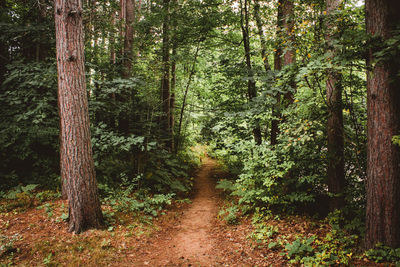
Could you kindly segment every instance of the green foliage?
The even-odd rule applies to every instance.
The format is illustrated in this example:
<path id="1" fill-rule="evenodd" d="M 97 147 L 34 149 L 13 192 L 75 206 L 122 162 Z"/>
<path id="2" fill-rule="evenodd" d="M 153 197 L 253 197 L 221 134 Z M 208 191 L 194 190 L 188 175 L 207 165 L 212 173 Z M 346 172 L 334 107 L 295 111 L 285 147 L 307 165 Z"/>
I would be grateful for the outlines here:
<path id="1" fill-rule="evenodd" d="M 8 193 L 4 195 L 5 198 L 10 200 L 14 200 L 18 198 L 19 194 L 24 193 L 27 195 L 32 196 L 32 191 L 39 185 L 35 184 L 27 184 L 29 185 L 23 186 L 19 185 L 15 187 L 8 191 Z"/>
<path id="2" fill-rule="evenodd" d="M 15 187 L 4 193 L 1 193 L 0 196 L 7 200 L 4 204 L 0 206 L 0 211 L 10 211 L 17 208 L 25 209 L 31 207 L 33 204 L 35 199 L 35 195 L 34 191 L 38 185 L 36 184 L 29 184 L 25 186 L 19 185 Z"/>
<path id="3" fill-rule="evenodd" d="M 47 203 L 43 205 L 37 207 L 37 209 L 44 209 L 44 210 L 48 217 L 49 218 L 53 217 L 53 208 L 51 203 Z"/>
<path id="4" fill-rule="evenodd" d="M 46 191 L 41 191 L 36 194 L 35 198 L 41 203 L 48 201 L 57 199 L 61 197 L 61 194 L 62 193 L 49 190 L 44 190 Z"/>
<path id="5" fill-rule="evenodd" d="M 43 264 L 46 266 L 56 266 L 52 264 L 52 260 L 53 254 L 51 253 L 49 253 L 46 258 L 43 259 Z"/>
<path id="6" fill-rule="evenodd" d="M 8 65 L 8 76 L 0 86 L 0 111 L 3 117 L 0 128 L 0 173 L 1 189 L 8 189 L 20 183 L 28 184 L 37 183 L 51 188 L 58 184 L 58 119 L 56 93 L 57 86 L 55 65 L 47 63 L 25 63 L 18 61 Z"/>
<path id="7" fill-rule="evenodd" d="M 217 181 L 216 189 L 222 189 L 224 191 L 229 193 L 235 190 L 235 184 L 231 181 L 224 179 Z"/>
<path id="8" fill-rule="evenodd" d="M 314 250 L 312 246 L 313 242 L 315 241 L 315 237 L 313 235 L 312 237 L 305 239 L 297 238 L 294 242 L 290 243 L 287 243 L 285 247 L 286 254 L 288 259 L 294 259 L 294 263 L 305 257 L 312 254 Z"/>
<path id="9" fill-rule="evenodd" d="M 238 217 L 239 207 L 235 205 L 232 205 L 232 206 L 225 208 L 221 209 L 219 212 L 218 216 L 224 219 L 228 224 L 233 225 L 238 224 Z"/>
<path id="10" fill-rule="evenodd" d="M 395 263 L 397 267 L 400 263 L 400 248 L 392 248 L 385 246 L 380 243 L 378 243 L 374 249 L 371 249 L 365 252 L 365 256 L 369 259 L 374 261 L 378 263 L 383 262 L 390 262 Z"/>
<path id="11" fill-rule="evenodd" d="M 269 243 L 268 247 L 270 248 L 272 247 L 276 248 L 276 244 L 270 244 L 273 242 L 269 242 L 270 239 L 275 238 L 275 236 L 279 234 L 279 230 L 277 226 L 272 225 L 268 225 L 261 223 L 257 223 L 259 224 L 255 224 L 256 228 L 252 234 L 251 237 L 258 243 L 264 242 L 265 243 Z"/>
<path id="12" fill-rule="evenodd" d="M 17 233 L 10 237 L 5 235 L 0 235 L 0 258 L 4 256 L 5 255 L 15 252 L 19 251 L 18 250 L 14 245 L 15 242 L 20 240 L 22 239 L 20 235 Z"/>
<path id="13" fill-rule="evenodd" d="M 392 140 L 393 144 L 400 146 L 400 136 L 393 136 Z"/>
<path id="14" fill-rule="evenodd" d="M 134 192 L 136 185 L 124 182 L 124 187 L 113 189 L 106 187 L 102 189 L 107 190 L 107 196 L 103 199 L 106 203 L 110 204 L 113 210 L 120 212 L 130 212 L 136 215 L 138 215 L 142 213 L 156 217 L 162 209 L 171 204 L 171 200 L 176 195 L 172 193 L 168 194 L 158 194 L 152 195 L 145 191 L 140 191 Z M 108 216 L 112 218 L 112 215 Z"/>

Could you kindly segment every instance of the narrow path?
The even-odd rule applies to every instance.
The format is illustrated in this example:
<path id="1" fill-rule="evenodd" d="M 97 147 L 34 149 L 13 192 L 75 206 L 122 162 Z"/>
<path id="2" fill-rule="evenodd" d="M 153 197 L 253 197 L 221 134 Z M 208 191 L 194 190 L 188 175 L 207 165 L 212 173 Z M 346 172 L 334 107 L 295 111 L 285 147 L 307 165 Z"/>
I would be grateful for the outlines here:
<path id="1" fill-rule="evenodd" d="M 216 240 L 212 233 L 218 211 L 218 195 L 215 189 L 215 185 L 211 178 L 212 171 L 216 166 L 216 161 L 207 157 L 203 159 L 203 164 L 196 176 L 194 188 L 194 195 L 192 199 L 192 203 L 182 212 L 180 217 L 176 219 L 175 224 L 172 229 L 167 229 L 161 232 L 159 236 L 155 238 L 149 246 L 151 247 L 147 258 L 133 265 L 138 266 L 215 266 L 216 261 L 219 256 L 216 247 Z"/>
<path id="2" fill-rule="evenodd" d="M 210 233 L 212 229 L 214 220 L 217 214 L 217 195 L 215 191 L 215 186 L 210 176 L 212 170 L 215 166 L 215 162 L 209 158 L 205 158 L 203 161 L 204 163 L 197 176 L 195 187 L 195 195 L 191 206 L 184 214 L 180 225 L 177 229 L 178 233 L 171 241 L 171 246 L 169 247 L 174 249 L 175 255 L 182 259 L 186 259 L 191 262 L 195 262 L 203 265 L 208 264 L 213 260 L 211 256 L 216 243 L 213 237 Z"/>
<path id="3" fill-rule="evenodd" d="M 203 160 L 203 164 L 196 176 L 194 188 L 194 195 L 192 199 L 192 203 L 185 208 L 174 213 L 173 224 L 164 225 L 162 230 L 150 238 L 148 242 L 136 250 L 135 254 L 135 259 L 125 266 L 166 266 L 170 267 L 174 266 L 227 266 L 231 267 L 244 266 L 268 266 L 275 261 L 271 259 L 267 263 L 263 254 L 253 246 L 249 244 L 248 236 L 251 231 L 251 223 L 249 222 L 238 225 L 229 225 L 217 218 L 218 212 L 222 203 L 222 199 L 215 188 L 215 182 L 212 177 L 214 174 L 221 175 L 225 175 L 219 170 L 215 160 L 205 157 Z M 279 266 L 282 264 L 272 265 Z"/>

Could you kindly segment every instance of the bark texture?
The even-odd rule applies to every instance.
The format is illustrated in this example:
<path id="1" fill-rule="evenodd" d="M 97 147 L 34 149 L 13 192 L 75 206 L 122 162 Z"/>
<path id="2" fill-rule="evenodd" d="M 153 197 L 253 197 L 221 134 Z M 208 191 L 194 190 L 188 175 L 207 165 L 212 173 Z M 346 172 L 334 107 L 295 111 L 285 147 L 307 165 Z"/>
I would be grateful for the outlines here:
<path id="1" fill-rule="evenodd" d="M 123 66 L 123 70 L 122 74 L 123 78 L 129 78 L 131 77 L 133 58 L 133 43 L 134 29 L 133 25 L 135 20 L 135 8 L 133 0 L 124 0 L 124 4 L 121 5 L 121 9 L 124 8 L 125 10 L 124 14 L 125 16 L 125 20 L 124 43 L 124 47 Z"/>
<path id="2" fill-rule="evenodd" d="M 333 195 L 330 199 L 330 211 L 344 207 L 344 200 L 343 193 L 345 185 L 344 160 L 344 137 L 343 122 L 342 99 L 342 93 L 341 74 L 335 70 L 328 70 L 328 73 L 326 85 L 326 93 L 328 109 L 327 130 L 328 165 L 327 173 L 328 185 L 328 191 Z M 335 21 L 336 21 L 333 13 L 338 10 L 342 0 L 326 0 L 326 14 L 327 12 L 326 28 L 327 32 L 325 37 L 328 47 L 328 52 L 330 56 L 330 60 L 333 61 L 338 52 L 333 46 L 334 36 Z"/>
<path id="3" fill-rule="evenodd" d="M 381 50 L 377 46 L 382 44 L 392 35 L 392 31 L 400 22 L 400 2 L 396 0 L 366 0 L 366 20 L 367 32 L 376 38 L 372 43 L 375 47 L 370 49 L 368 57 L 368 65 L 370 70 L 367 74 L 368 122 L 367 184 L 366 237 L 366 248 L 372 248 L 378 242 L 391 247 L 400 247 L 400 242 L 400 148 L 392 143 L 392 136 L 400 134 L 400 109 L 399 66 L 395 61 L 396 56 L 391 56 L 375 62 L 374 52 Z"/>
<path id="4" fill-rule="evenodd" d="M 296 60 L 295 46 L 294 23 L 294 5 L 293 0 L 282 0 L 282 12 L 283 22 L 282 22 L 285 33 L 285 44 L 286 48 L 283 57 L 283 66 L 290 66 L 295 64 Z M 284 102 L 285 106 L 292 104 L 294 100 L 293 92 L 289 91 L 284 94 Z M 288 84 L 292 90 L 295 90 L 296 86 L 293 75 L 292 75 L 291 79 Z"/>
<path id="5" fill-rule="evenodd" d="M 79 233 L 90 227 L 98 228 L 104 224 L 99 200 L 92 153 L 86 85 L 84 62 L 84 42 L 82 18 L 82 4 L 80 0 L 55 0 L 55 15 L 58 82 L 58 99 L 60 119 L 60 158 L 61 176 L 67 191 L 69 206 L 69 232 Z"/>

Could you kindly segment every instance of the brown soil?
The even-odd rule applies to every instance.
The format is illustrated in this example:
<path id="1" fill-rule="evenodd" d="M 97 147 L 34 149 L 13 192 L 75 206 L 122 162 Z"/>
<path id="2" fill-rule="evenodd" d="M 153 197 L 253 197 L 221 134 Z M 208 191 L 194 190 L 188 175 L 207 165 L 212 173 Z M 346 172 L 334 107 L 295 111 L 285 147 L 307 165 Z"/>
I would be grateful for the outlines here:
<path id="1" fill-rule="evenodd" d="M 228 225 L 218 217 L 218 212 L 223 202 L 219 192 L 215 191 L 215 181 L 212 176 L 218 171 L 216 161 L 207 157 L 203 159 L 203 165 L 196 176 L 195 185 L 195 192 L 191 204 L 176 213 L 181 214 L 170 227 L 165 227 L 151 239 L 145 251 L 138 250 L 139 254 L 133 265 L 136 266 L 271 266 L 281 266 L 285 261 L 283 257 L 275 255 L 267 260 L 268 255 L 264 255 L 262 250 L 256 248 L 248 237 L 252 230 L 251 225 L 249 221 L 245 221 L 241 224 L 236 226 Z"/>
<path id="2" fill-rule="evenodd" d="M 215 162 L 209 158 L 205 158 L 204 163 L 197 175 L 195 186 L 195 194 L 192 200 L 192 204 L 185 210 L 181 212 L 181 217 L 176 221 L 176 225 L 166 231 L 160 233 L 153 241 L 151 245 L 153 247 L 152 252 L 149 258 L 137 263 L 139 264 L 154 266 L 171 266 L 184 264 L 188 264 L 206 266 L 210 266 L 214 264 L 220 256 L 216 247 L 217 243 L 212 234 L 214 226 L 214 222 L 218 212 L 218 196 L 215 190 L 215 186 L 210 177 L 211 171 L 215 166 Z"/>

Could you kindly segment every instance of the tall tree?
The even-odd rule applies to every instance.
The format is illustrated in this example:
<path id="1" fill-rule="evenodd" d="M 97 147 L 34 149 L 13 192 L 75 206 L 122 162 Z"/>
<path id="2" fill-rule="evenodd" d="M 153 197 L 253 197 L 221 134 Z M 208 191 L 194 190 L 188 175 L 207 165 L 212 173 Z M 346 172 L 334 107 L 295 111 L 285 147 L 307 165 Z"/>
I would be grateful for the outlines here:
<path id="1" fill-rule="evenodd" d="M 170 110 L 171 106 L 170 101 L 170 42 L 170 0 L 163 0 L 163 9 L 164 19 L 163 23 L 162 44 L 162 71 L 161 92 L 162 112 L 161 125 L 161 129 L 167 141 L 167 147 L 172 149 L 171 122 L 170 116 L 171 116 Z"/>
<path id="2" fill-rule="evenodd" d="M 267 47 L 265 38 L 264 34 L 263 25 L 260 14 L 260 5 L 259 0 L 254 0 L 254 17 L 256 21 L 257 28 L 259 37 L 260 38 L 261 52 L 261 57 L 264 64 L 264 68 L 266 72 L 270 72 L 271 68 L 268 61 Z"/>
<path id="3" fill-rule="evenodd" d="M 281 4 L 282 6 L 282 16 L 283 22 L 282 22 L 285 33 L 285 47 L 283 57 L 283 66 L 289 66 L 293 67 L 296 61 L 295 45 L 294 22 L 294 0 L 282 0 Z M 294 99 L 292 91 L 289 91 L 284 94 L 284 98 L 285 106 L 293 103 Z M 293 91 L 296 87 L 293 75 L 292 73 L 288 84 Z"/>
<path id="4" fill-rule="evenodd" d="M 249 5 L 248 0 L 244 0 L 244 6 L 241 0 L 241 25 L 245 55 L 247 69 L 248 89 L 248 97 L 251 102 L 257 95 L 256 85 L 254 77 L 252 65 L 251 60 L 250 41 L 249 29 Z M 257 122 L 253 129 L 254 140 L 257 144 L 261 144 L 262 138 L 260 127 Z"/>
<path id="5" fill-rule="evenodd" d="M 135 10 L 135 6 L 133 0 L 121 0 L 121 9 L 125 9 L 123 13 L 125 17 L 125 27 L 124 36 L 123 65 L 123 69 L 122 74 L 123 78 L 130 78 L 132 69 L 133 57 L 133 40 L 134 32 Z"/>
<path id="6" fill-rule="evenodd" d="M 367 32 L 373 36 L 375 46 L 369 49 L 368 57 L 367 88 L 368 139 L 367 152 L 367 181 L 366 185 L 367 195 L 366 224 L 366 247 L 371 248 L 379 242 L 387 246 L 400 247 L 400 148 L 392 143 L 392 136 L 400 134 L 400 87 L 398 55 L 388 55 L 377 59 L 376 52 L 382 50 L 382 44 L 393 36 L 393 31 L 400 23 L 400 2 L 396 0 L 366 0 L 366 22 Z"/>
<path id="7" fill-rule="evenodd" d="M 121 30 L 120 34 L 123 36 L 123 40 L 124 44 L 121 51 L 122 57 L 122 77 L 126 79 L 130 78 L 132 74 L 133 52 L 133 38 L 134 32 L 135 10 L 134 0 L 120 0 L 120 19 L 124 21 L 124 26 Z M 118 116 L 118 125 L 119 131 L 125 135 L 130 135 L 130 118 L 127 112 L 121 112 Z M 132 101 L 131 92 L 124 92 L 116 95 L 116 99 L 124 104 L 128 104 Z"/>
<path id="8" fill-rule="evenodd" d="M 274 69 L 276 73 L 282 69 L 282 46 L 281 44 L 283 39 L 282 35 L 283 17 L 282 2 L 283 0 L 279 0 L 277 10 L 277 20 L 276 41 L 276 45 L 274 57 Z M 276 102 L 272 110 L 273 119 L 271 123 L 271 129 L 270 142 L 272 146 L 277 145 L 277 138 L 279 131 L 279 120 L 280 114 L 281 98 L 281 94 L 277 91 L 275 96 Z"/>
<path id="9" fill-rule="evenodd" d="M 91 143 L 90 129 L 85 75 L 84 56 L 84 38 L 82 18 L 83 13 L 81 0 L 55 0 L 55 19 L 58 78 L 58 95 L 60 122 L 60 163 L 62 180 L 65 182 L 69 205 L 69 232 L 79 233 L 90 227 L 100 227 L 104 224 L 98 194 Z"/>
<path id="10" fill-rule="evenodd" d="M 328 165 L 327 173 L 328 185 L 328 192 L 334 195 L 330 199 L 330 210 L 343 208 L 344 200 L 343 193 L 345 185 L 344 162 L 344 136 L 342 102 L 342 92 L 341 73 L 334 69 L 329 69 L 326 84 L 326 95 L 328 108 L 327 131 Z M 329 61 L 334 62 L 338 53 L 337 48 L 334 47 L 336 16 L 334 14 L 338 11 L 342 1 L 340 0 L 326 0 L 326 33 L 325 37 L 328 48 Z"/>
<path id="11" fill-rule="evenodd" d="M 176 60 L 177 54 L 177 43 L 175 40 L 173 43 L 172 53 L 171 68 L 171 91 L 170 96 L 169 123 L 169 127 L 171 139 L 171 150 L 175 152 L 174 135 L 175 115 L 174 116 L 175 106 L 175 94 L 177 77 L 176 74 L 176 68 L 177 58 Z"/>

